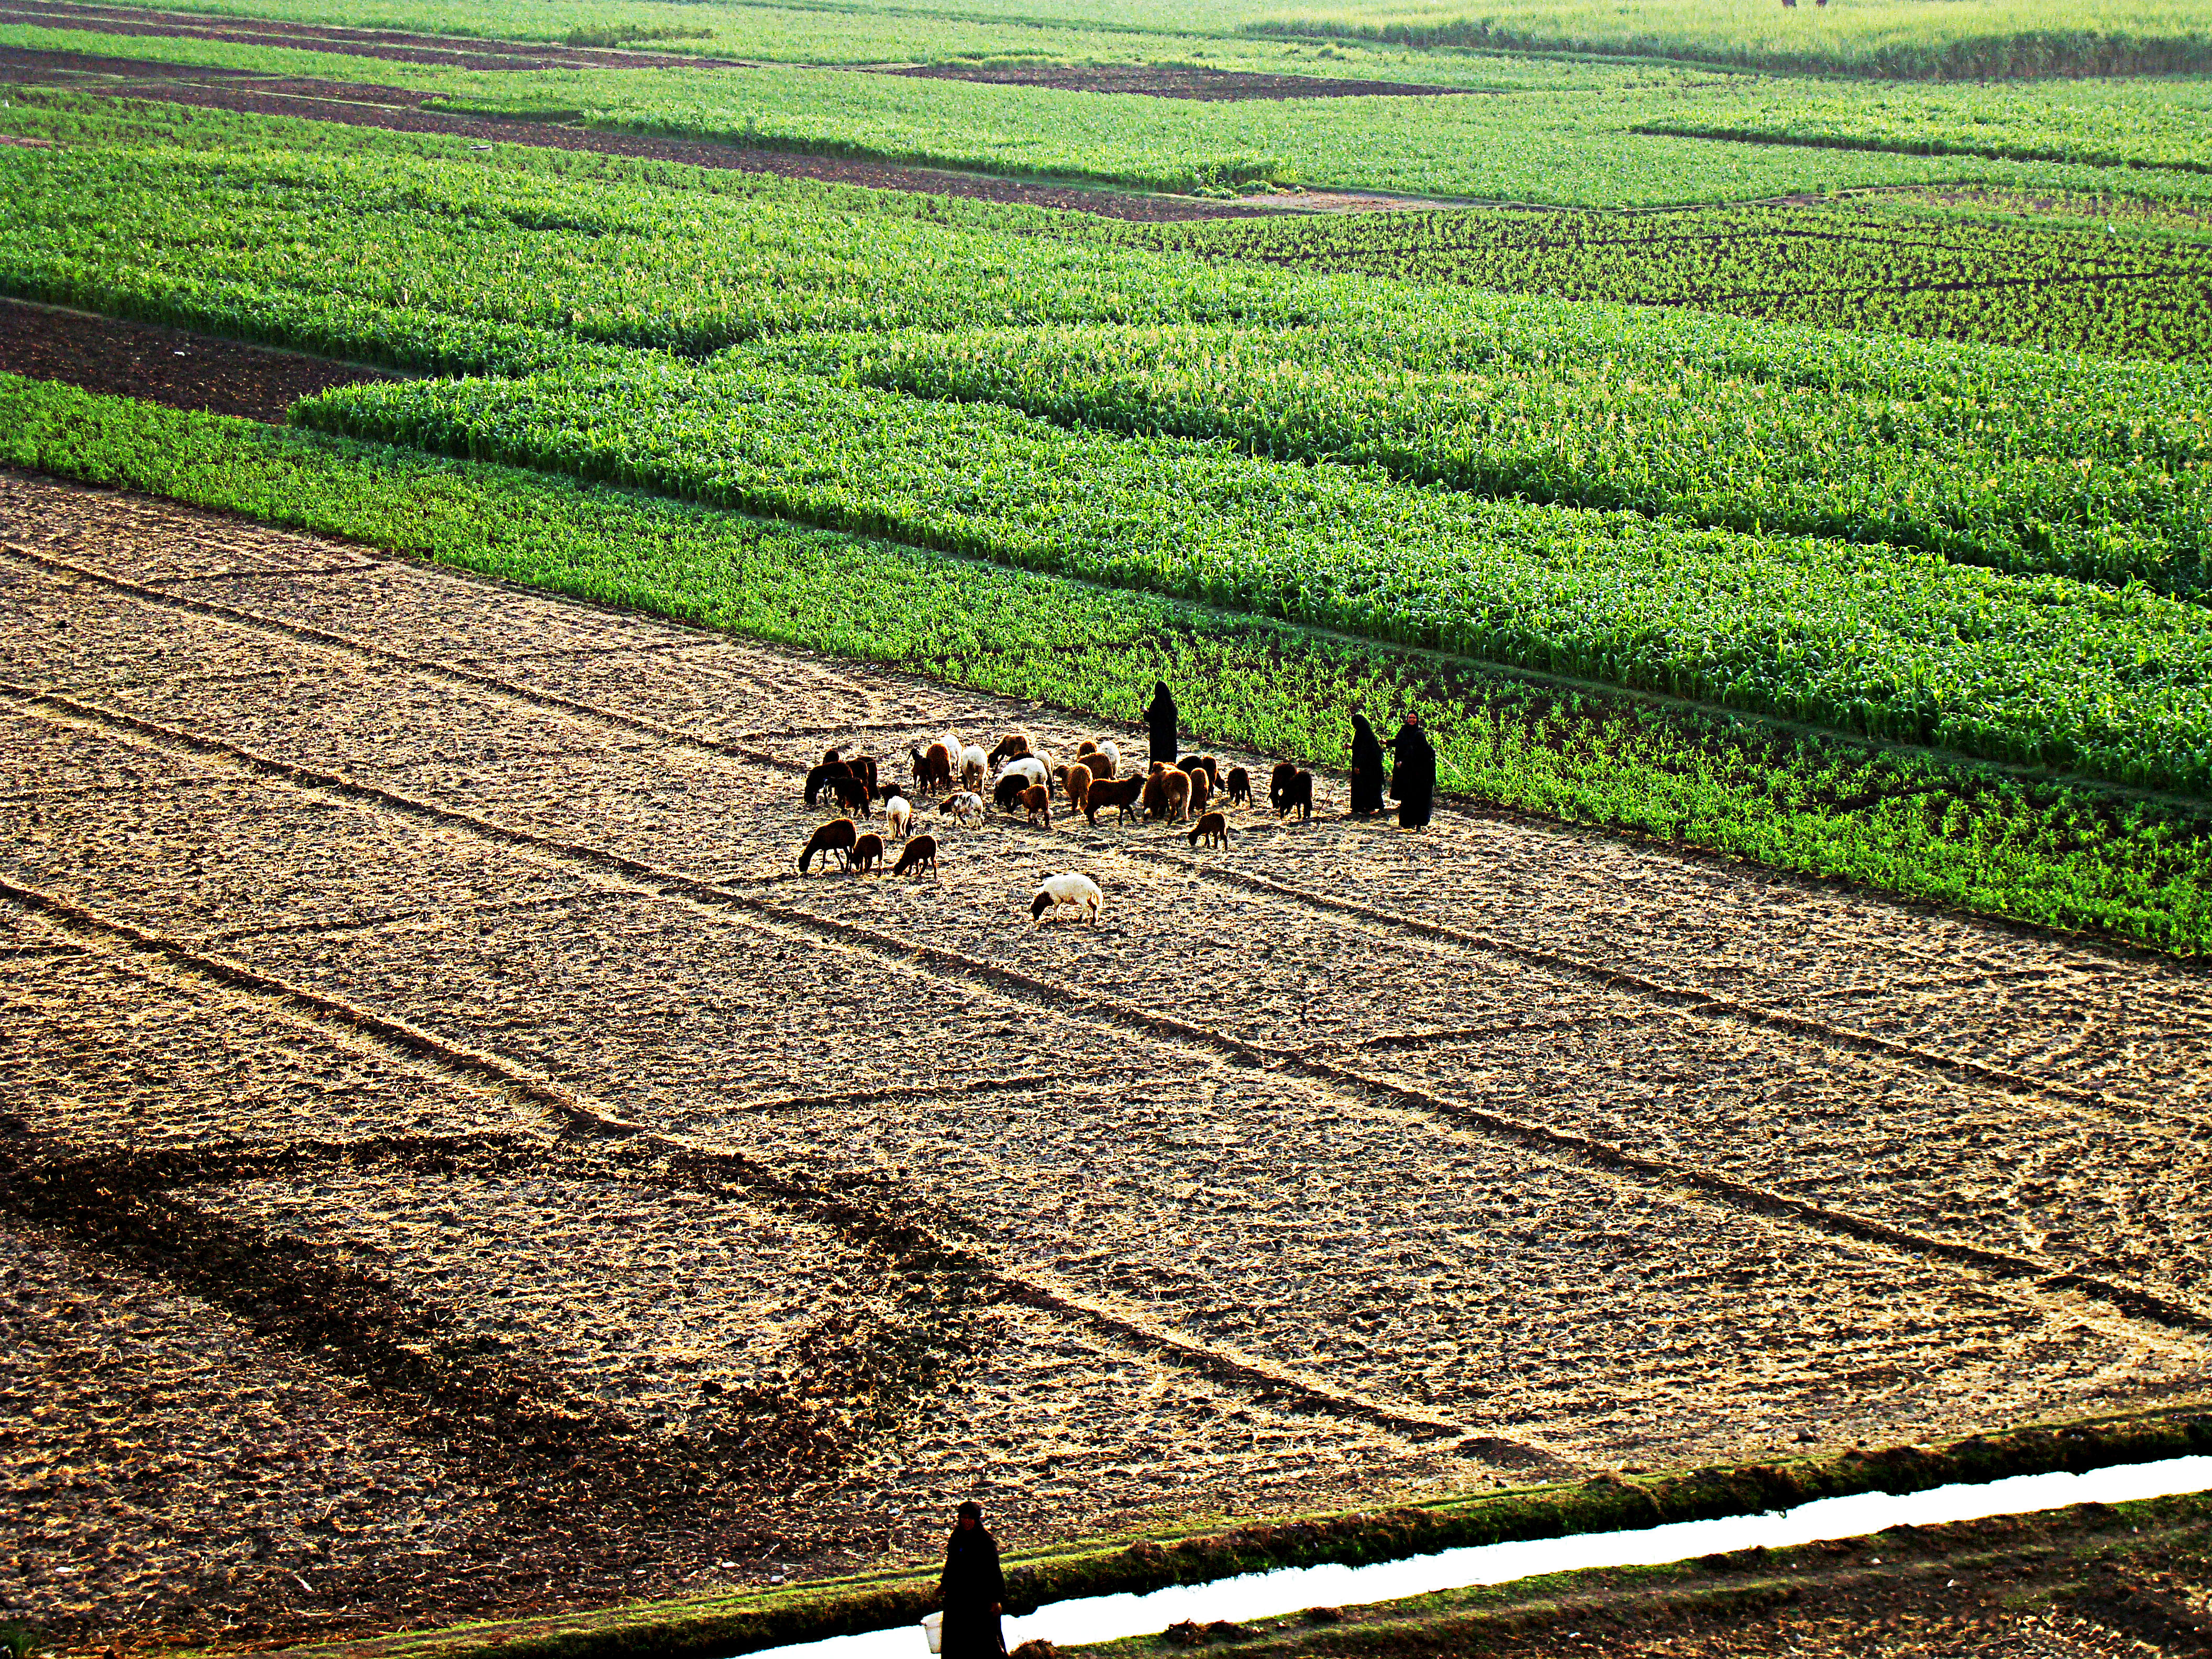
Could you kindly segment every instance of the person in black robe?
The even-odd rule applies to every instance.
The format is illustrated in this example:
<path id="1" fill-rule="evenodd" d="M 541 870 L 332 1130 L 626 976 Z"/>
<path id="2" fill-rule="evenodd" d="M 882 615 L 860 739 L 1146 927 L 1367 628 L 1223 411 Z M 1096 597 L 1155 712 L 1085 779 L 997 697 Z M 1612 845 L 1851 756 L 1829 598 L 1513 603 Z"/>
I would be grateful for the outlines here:
<path id="1" fill-rule="evenodd" d="M 1174 767 L 1178 760 L 1178 711 L 1166 684 L 1157 681 L 1152 699 L 1144 714 L 1150 735 L 1150 758 Z"/>
<path id="2" fill-rule="evenodd" d="M 1425 827 L 1431 818 L 1436 778 L 1436 754 L 1416 720 L 1410 715 L 1389 745 L 1396 756 L 1389 794 L 1400 802 L 1399 823 L 1405 828 Z"/>
<path id="3" fill-rule="evenodd" d="M 1361 819 L 1375 816 L 1384 810 L 1385 773 L 1382 746 L 1364 715 L 1355 712 L 1352 716 L 1352 732 L 1350 815 Z"/>
<path id="4" fill-rule="evenodd" d="M 982 1524 L 981 1506 L 971 1501 L 962 1503 L 950 1540 L 940 1588 L 943 1621 L 940 1641 L 941 1659 L 1003 1659 L 1005 1650 L 1000 1618 L 1004 1597 L 1004 1583 L 997 1541 Z"/>

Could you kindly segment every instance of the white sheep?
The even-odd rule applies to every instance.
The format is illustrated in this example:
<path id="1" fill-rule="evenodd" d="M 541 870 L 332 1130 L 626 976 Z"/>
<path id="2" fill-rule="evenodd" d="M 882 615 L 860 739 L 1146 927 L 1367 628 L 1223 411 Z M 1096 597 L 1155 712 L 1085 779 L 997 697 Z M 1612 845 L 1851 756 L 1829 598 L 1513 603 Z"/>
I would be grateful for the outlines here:
<path id="1" fill-rule="evenodd" d="M 1033 925 L 1040 921 L 1045 911 L 1058 905 L 1079 906 L 1087 909 L 1089 921 L 1095 927 L 1103 908 L 1103 893 L 1095 882 L 1082 874 L 1065 873 L 1048 878 L 1037 890 L 1031 907 Z"/>
<path id="2" fill-rule="evenodd" d="M 1007 760 L 1003 765 L 999 775 L 1001 781 L 1009 776 L 1023 776 L 1030 784 L 1050 787 L 1050 775 L 1043 761 L 1033 755 Z"/>
<path id="3" fill-rule="evenodd" d="M 902 842 L 909 835 L 912 814 L 912 805 L 903 796 L 894 794 L 887 803 L 885 810 L 887 840 Z"/>
<path id="4" fill-rule="evenodd" d="M 979 745 L 969 744 L 962 750 L 960 761 L 963 787 L 972 793 L 979 790 L 987 775 L 988 763 L 984 751 Z"/>
<path id="5" fill-rule="evenodd" d="M 1101 740 L 1096 751 L 1104 756 L 1114 775 L 1121 775 L 1121 763 L 1117 746 L 1110 741 Z"/>

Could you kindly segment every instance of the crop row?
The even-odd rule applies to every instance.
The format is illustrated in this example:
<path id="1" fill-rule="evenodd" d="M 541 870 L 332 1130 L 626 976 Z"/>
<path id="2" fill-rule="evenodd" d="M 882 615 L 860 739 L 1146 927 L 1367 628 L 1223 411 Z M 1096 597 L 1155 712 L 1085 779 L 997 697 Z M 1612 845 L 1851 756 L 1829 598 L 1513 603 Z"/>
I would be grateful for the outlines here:
<path id="1" fill-rule="evenodd" d="M 1682 311 L 1591 305 L 1283 270 L 848 208 L 846 192 L 695 191 L 531 165 L 360 148 L 330 153 L 112 142 L 58 151 L 0 149 L 0 287 L 13 293 L 435 372 L 526 373 L 607 348 L 646 347 L 697 356 L 763 337 L 915 327 L 995 331 L 901 337 L 878 346 L 793 337 L 795 361 L 927 395 L 997 400 L 1067 422 L 1232 441 L 1273 457 L 1375 463 L 1412 482 L 1928 549 L 1960 561 L 2191 589 L 2201 580 L 2212 379 L 2205 371 L 1792 329 Z"/>
<path id="2" fill-rule="evenodd" d="M 751 520 L 532 474 L 161 408 L 0 375 L 0 462 L 140 490 L 778 642 L 854 656 L 981 690 L 1131 720 L 1155 678 L 1172 679 L 1194 732 L 1312 763 L 1343 764 L 1352 706 L 1389 720 L 1418 712 L 1437 742 L 1445 787 L 1516 808 L 1656 836 L 1763 862 L 2053 926 L 2098 928 L 2179 952 L 2212 950 L 2212 821 L 2190 811 L 2009 778 L 1946 762 L 1759 731 L 1723 719 L 1569 692 L 1129 592 Z"/>
<path id="3" fill-rule="evenodd" d="M 294 419 L 324 430 L 601 480 L 1413 645 L 1978 756 L 2191 793 L 2212 793 L 2212 612 L 2136 589 L 2117 594 L 2053 576 L 2013 578 L 1909 552 L 1692 528 L 1632 514 L 1577 511 L 1394 483 L 1351 469 L 1268 462 L 1217 444 L 1073 431 L 989 404 L 948 405 L 739 362 L 703 366 L 641 356 L 626 369 L 550 374 L 509 381 L 386 382 L 331 390 L 297 405 Z"/>
<path id="4" fill-rule="evenodd" d="M 2012 222 L 1852 201 L 1821 208 L 1739 207 L 1629 216 L 1541 215 L 1505 210 L 1224 221 L 1133 230 L 1131 240 L 1219 257 L 1574 299 L 1683 306 L 1814 325 L 2119 356 L 2201 359 L 2212 355 L 2212 249 L 2193 241 Z M 1962 295 L 1956 308 L 1926 301 L 1929 294 Z"/>

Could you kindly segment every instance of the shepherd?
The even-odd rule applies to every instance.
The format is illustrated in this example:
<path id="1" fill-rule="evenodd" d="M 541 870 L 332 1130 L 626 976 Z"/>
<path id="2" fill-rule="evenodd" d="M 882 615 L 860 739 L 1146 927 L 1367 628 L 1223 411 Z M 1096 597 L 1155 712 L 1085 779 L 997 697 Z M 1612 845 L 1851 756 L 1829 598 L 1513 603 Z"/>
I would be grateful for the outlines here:
<path id="1" fill-rule="evenodd" d="M 951 1535 L 939 1590 L 942 1607 L 941 1659 L 1004 1659 L 1005 1649 L 1000 1619 L 1005 1589 L 997 1541 L 983 1526 L 981 1506 L 970 1499 L 958 1505 L 955 1527 Z"/>
<path id="2" fill-rule="evenodd" d="M 1389 744 L 1396 757 L 1389 794 L 1400 802 L 1399 820 L 1401 828 L 1424 828 L 1431 821 L 1436 780 L 1436 756 L 1416 717 L 1408 714 L 1397 737 Z"/>
<path id="3" fill-rule="evenodd" d="M 1382 746 L 1364 715 L 1356 712 L 1352 716 L 1352 732 L 1350 816 L 1357 819 L 1369 818 L 1384 811 L 1384 764 Z"/>
<path id="4" fill-rule="evenodd" d="M 1152 701 L 1144 714 L 1150 736 L 1150 759 L 1173 768 L 1177 763 L 1179 713 L 1165 681 L 1157 682 Z"/>

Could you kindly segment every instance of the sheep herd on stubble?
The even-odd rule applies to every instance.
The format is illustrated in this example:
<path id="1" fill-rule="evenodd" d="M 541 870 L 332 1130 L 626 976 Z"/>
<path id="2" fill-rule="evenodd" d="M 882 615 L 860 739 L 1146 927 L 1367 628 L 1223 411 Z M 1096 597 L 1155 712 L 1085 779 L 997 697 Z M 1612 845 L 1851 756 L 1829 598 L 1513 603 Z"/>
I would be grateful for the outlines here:
<path id="1" fill-rule="evenodd" d="M 1005 734 L 988 751 L 954 733 L 910 751 L 911 796 L 937 799 L 936 814 L 970 830 L 982 828 L 992 809 L 1050 830 L 1057 799 L 1064 814 L 1079 814 L 1094 829 L 1103 811 L 1115 810 L 1117 820 L 1191 823 L 1188 842 L 1227 850 L 1231 830 L 1223 807 L 1253 805 L 1252 782 L 1244 767 L 1221 768 L 1212 756 L 1187 755 L 1173 764 L 1156 758 L 1145 773 L 1126 772 L 1114 742 L 1085 739 L 1065 766 L 1019 732 Z M 808 807 L 831 803 L 840 815 L 817 827 L 798 856 L 800 874 L 834 859 L 849 872 L 882 872 L 891 845 L 902 847 L 892 876 L 935 874 L 940 849 L 935 836 L 915 829 L 916 810 L 906 783 L 882 781 L 883 763 L 872 756 L 845 757 L 842 747 L 831 749 L 807 774 L 803 797 Z M 1103 893 L 1090 878 L 1073 872 L 1053 876 L 1039 885 L 1030 906 L 1033 922 L 1060 905 L 1081 911 L 1095 924 L 1103 910 Z M 1310 820 L 1314 805 L 1314 775 L 1287 763 L 1274 767 L 1267 797 L 1279 816 Z M 871 829 L 878 802 L 883 806 L 883 830 Z"/>

